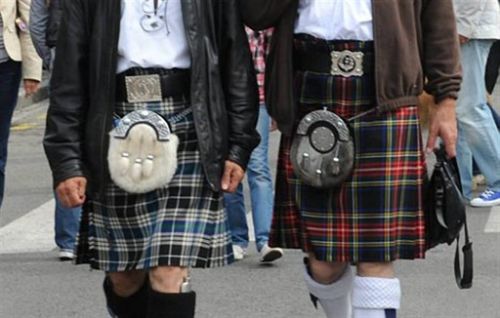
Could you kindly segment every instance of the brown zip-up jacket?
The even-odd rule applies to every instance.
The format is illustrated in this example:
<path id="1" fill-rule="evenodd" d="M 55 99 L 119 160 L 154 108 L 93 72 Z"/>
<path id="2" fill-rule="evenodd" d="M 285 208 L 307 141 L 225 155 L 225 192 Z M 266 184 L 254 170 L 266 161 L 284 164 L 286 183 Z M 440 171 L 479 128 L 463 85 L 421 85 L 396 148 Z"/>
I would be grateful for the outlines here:
<path id="1" fill-rule="evenodd" d="M 424 90 L 434 96 L 437 103 L 448 97 L 456 98 L 461 84 L 461 71 L 459 61 L 459 46 L 452 0 L 372 0 L 375 55 L 376 102 L 382 111 L 390 111 L 399 107 L 418 104 L 418 96 Z M 241 10 L 245 24 L 253 28 L 259 30 L 274 26 L 275 30 L 270 52 L 266 63 L 266 102 L 270 115 L 276 120 L 281 131 L 286 134 L 291 134 L 296 118 L 296 100 L 293 85 L 293 35 L 299 0 L 240 0 Z M 424 88 L 424 78 L 428 79 Z"/>

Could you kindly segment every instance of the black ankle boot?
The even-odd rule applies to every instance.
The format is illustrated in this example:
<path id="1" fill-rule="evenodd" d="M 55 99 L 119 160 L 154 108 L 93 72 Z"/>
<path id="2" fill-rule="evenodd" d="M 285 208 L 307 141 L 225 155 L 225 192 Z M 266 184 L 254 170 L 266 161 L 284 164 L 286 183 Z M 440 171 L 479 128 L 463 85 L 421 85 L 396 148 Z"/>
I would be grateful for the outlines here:
<path id="1" fill-rule="evenodd" d="M 147 318 L 193 318 L 195 314 L 195 306 L 196 294 L 195 292 L 181 293 L 176 294 L 172 293 L 161 293 L 149 288 L 148 307 L 148 311 Z"/>
<path id="2" fill-rule="evenodd" d="M 122 297 L 118 295 L 113 291 L 112 284 L 109 278 L 106 277 L 103 284 L 103 287 L 107 302 L 108 309 L 114 318 L 144 318 L 147 310 L 148 298 L 148 288 L 149 284 L 146 278 L 144 285 L 134 294 L 128 297 Z"/>

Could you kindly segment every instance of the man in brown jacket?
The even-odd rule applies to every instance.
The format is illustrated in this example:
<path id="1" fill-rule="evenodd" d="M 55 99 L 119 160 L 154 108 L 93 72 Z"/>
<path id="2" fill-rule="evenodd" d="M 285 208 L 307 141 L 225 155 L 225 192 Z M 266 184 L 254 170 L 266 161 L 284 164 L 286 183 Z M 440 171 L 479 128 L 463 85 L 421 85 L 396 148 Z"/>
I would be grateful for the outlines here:
<path id="1" fill-rule="evenodd" d="M 424 257 L 426 247 L 423 203 L 426 169 L 417 108 L 417 97 L 424 90 L 433 96 L 437 105 L 430 113 L 427 151 L 433 150 L 438 136 L 442 138 L 449 156 L 455 157 L 456 129 L 455 104 L 461 81 L 457 30 L 451 0 L 380 1 L 366 0 L 355 1 L 273 0 L 240 0 L 244 23 L 257 30 L 275 26 L 275 35 L 267 62 L 266 87 L 266 102 L 270 115 L 276 120 L 283 135 L 281 143 L 276 186 L 275 208 L 270 245 L 288 248 L 300 248 L 307 253 L 305 280 L 314 302 L 319 301 L 328 317 L 335 317 L 374 318 L 395 317 L 400 304 L 400 286 L 393 269 L 393 262 L 398 259 L 416 259 Z M 323 108 L 347 119 L 360 114 L 369 113 L 349 123 L 354 141 L 354 160 L 352 172 L 343 182 L 327 189 L 316 188 L 297 176 L 290 158 L 290 150 L 297 123 L 311 112 Z M 333 148 L 338 141 L 328 127 L 313 128 L 309 131 L 312 148 L 318 145 Z M 319 179 L 333 172 L 316 170 Z M 357 274 L 352 273 L 350 264 L 356 264 Z M 310 158 L 311 154 L 304 153 L 303 158 Z M 345 166 L 340 158 L 340 169 Z M 325 137 L 315 139 L 315 134 Z"/>

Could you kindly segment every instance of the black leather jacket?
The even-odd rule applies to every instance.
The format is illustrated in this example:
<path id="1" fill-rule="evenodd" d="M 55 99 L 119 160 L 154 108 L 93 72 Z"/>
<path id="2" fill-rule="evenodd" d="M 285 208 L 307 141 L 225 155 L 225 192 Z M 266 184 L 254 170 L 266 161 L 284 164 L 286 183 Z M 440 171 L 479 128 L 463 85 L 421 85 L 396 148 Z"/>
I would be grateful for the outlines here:
<path id="1" fill-rule="evenodd" d="M 114 103 L 118 37 L 120 24 L 120 0 L 63 0 L 64 12 L 58 41 L 54 71 L 51 83 L 51 92 L 44 146 L 52 170 L 55 185 L 71 177 L 86 176 L 90 182 L 89 193 L 98 195 L 109 178 L 106 160 Z M 254 71 L 245 33 L 239 14 L 237 0 L 181 0 L 183 17 L 192 60 L 191 77 L 191 101 L 204 171 L 208 181 L 214 190 L 220 190 L 220 180 L 224 166 L 224 161 L 228 159 L 245 168 L 252 150 L 259 143 L 259 136 L 255 129 L 258 113 L 258 97 Z"/>
<path id="2" fill-rule="evenodd" d="M 58 33 L 62 16 L 62 7 L 61 0 L 50 0 L 49 11 L 49 17 L 47 26 L 46 39 L 47 46 L 51 48 L 55 47 L 56 43 L 57 43 Z"/>

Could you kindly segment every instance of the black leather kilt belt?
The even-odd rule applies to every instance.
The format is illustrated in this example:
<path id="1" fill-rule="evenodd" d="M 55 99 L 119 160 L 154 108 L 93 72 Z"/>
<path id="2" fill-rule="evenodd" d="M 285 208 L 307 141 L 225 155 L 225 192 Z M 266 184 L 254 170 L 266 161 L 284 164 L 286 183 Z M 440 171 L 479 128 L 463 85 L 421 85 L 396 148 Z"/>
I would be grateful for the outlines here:
<path id="1" fill-rule="evenodd" d="M 141 102 L 161 101 L 167 97 L 177 97 L 184 96 L 189 98 L 190 92 L 190 69 L 172 69 L 150 68 L 133 68 L 116 75 L 116 102 L 128 102 L 132 103 Z"/>
<path id="2" fill-rule="evenodd" d="M 294 50 L 294 57 L 295 69 L 301 71 L 307 71 L 346 77 L 357 76 L 361 76 L 374 73 L 374 54 L 372 50 L 365 51 L 335 50 L 331 50 L 308 48 L 303 48 Z"/>

